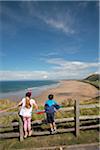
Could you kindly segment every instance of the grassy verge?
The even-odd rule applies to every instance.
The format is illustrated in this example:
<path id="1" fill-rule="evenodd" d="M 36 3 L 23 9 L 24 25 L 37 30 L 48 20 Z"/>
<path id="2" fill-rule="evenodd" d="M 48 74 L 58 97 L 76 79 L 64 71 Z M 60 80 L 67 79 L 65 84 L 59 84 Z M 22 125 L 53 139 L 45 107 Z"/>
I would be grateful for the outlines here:
<path id="1" fill-rule="evenodd" d="M 10 150 L 21 149 L 28 148 L 26 149 L 33 148 L 42 147 L 55 146 L 64 145 L 81 144 L 99 142 L 99 138 L 98 131 L 96 130 L 88 130 L 86 131 L 82 131 L 81 130 L 80 135 L 77 139 L 73 133 L 69 133 L 59 134 L 58 136 L 58 134 L 46 136 L 42 136 L 32 137 L 25 139 L 22 143 L 21 141 L 20 143 L 18 139 L 12 139 L 6 140 L 8 139 L 0 141 L 0 146 L 1 150 Z"/>
<path id="2" fill-rule="evenodd" d="M 18 119 L 17 115 L 10 115 L 8 116 L 0 116 L 0 124 L 7 125 L 11 124 L 14 120 L 18 120 Z M 99 108 L 92 108 L 90 109 L 81 109 L 80 111 L 80 115 L 98 115 L 99 113 Z M 13 106 L 17 104 L 16 103 L 9 100 L 1 100 L 0 103 L 0 110 L 2 110 Z M 56 114 L 56 118 L 63 118 L 74 117 L 74 111 L 66 112 L 62 112 L 62 113 L 58 111 Z M 99 99 L 97 98 L 92 99 L 83 101 L 80 101 L 81 106 L 82 105 L 93 104 L 99 104 Z M 62 102 L 63 107 L 69 107 L 74 105 L 74 100 L 70 99 L 67 100 Z M 45 115 L 44 114 L 40 114 L 38 115 L 33 113 L 32 116 L 32 120 L 41 120 L 45 119 Z M 13 112 L 13 111 L 17 111 L 17 112 L 20 110 L 16 109 L 12 109 L 14 110 L 9 110 Z M 42 110 L 43 110 L 43 106 L 39 106 L 39 109 Z"/>
<path id="3" fill-rule="evenodd" d="M 94 86 L 98 89 L 100 89 L 100 81 L 99 80 L 95 81 L 85 80 L 81 80 L 81 82 L 89 83 L 90 84 Z"/>
<path id="4" fill-rule="evenodd" d="M 80 135 L 79 138 L 76 138 L 74 134 L 75 133 L 68 133 L 58 134 L 46 136 L 39 136 L 33 137 L 35 136 L 26 139 L 22 142 L 19 142 L 19 139 L 17 138 L 0 140 L 0 150 L 11 150 L 25 148 L 40 147 L 49 146 L 64 145 L 77 144 L 88 143 L 99 142 L 99 130 L 86 130 L 84 131 L 80 131 Z M 98 115 L 99 111 L 99 109 L 97 108 L 94 108 L 90 109 L 81 109 L 80 112 L 81 115 Z M 0 117 L 0 124 L 5 124 L 7 125 L 11 123 L 12 121 L 17 119 L 17 116 L 7 116 L 5 117 Z M 0 110 L 7 108 L 8 108 L 15 105 L 15 102 L 12 102 L 8 100 L 4 100 L 6 101 L 0 101 Z M 70 117 L 74 117 L 74 113 L 72 110 L 71 112 L 57 113 L 56 114 L 56 118 L 63 118 Z M 57 124 L 57 127 L 58 129 L 65 128 L 73 127 L 74 126 L 74 122 L 66 122 L 68 123 L 63 123 Z M 97 98 L 89 100 L 81 101 L 80 104 L 98 104 L 99 102 L 98 98 Z M 69 106 L 73 106 L 74 102 L 74 101 L 70 99 L 71 100 L 65 101 L 63 103 L 63 107 Z M 44 119 L 44 115 L 39 115 L 33 114 L 32 119 L 32 120 L 43 119 Z M 80 125 L 91 124 L 96 124 L 97 122 L 97 120 L 93 120 L 92 122 L 86 122 L 82 121 L 81 120 Z M 48 130 L 49 126 L 46 124 L 39 126 L 39 130 L 43 131 L 44 130 Z M 40 106 L 39 109 L 43 109 L 43 106 Z M 11 111 L 17 111 L 19 110 L 15 109 Z M 36 125 L 35 129 L 36 131 L 38 127 Z M 9 129 L 4 130 L 7 131 L 5 130 L 9 131 Z"/>

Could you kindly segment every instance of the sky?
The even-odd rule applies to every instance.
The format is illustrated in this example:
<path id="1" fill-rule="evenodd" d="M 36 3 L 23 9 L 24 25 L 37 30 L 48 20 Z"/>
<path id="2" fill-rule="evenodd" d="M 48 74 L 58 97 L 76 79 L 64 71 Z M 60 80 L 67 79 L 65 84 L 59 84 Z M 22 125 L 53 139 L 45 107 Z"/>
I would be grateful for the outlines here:
<path id="1" fill-rule="evenodd" d="M 0 80 L 28 80 L 61 79 L 81 79 L 86 77 L 93 73 L 98 72 L 99 56 L 99 1 L 0 1 Z"/>

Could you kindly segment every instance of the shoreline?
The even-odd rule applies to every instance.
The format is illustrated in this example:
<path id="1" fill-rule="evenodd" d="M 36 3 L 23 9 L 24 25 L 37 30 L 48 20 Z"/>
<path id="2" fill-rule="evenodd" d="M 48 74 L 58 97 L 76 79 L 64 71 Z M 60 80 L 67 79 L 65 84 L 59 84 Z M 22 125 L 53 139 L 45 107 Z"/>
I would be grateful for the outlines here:
<path id="1" fill-rule="evenodd" d="M 55 95 L 54 96 L 54 98 L 58 103 L 62 104 L 61 103 L 70 100 L 68 99 L 76 100 L 74 99 L 79 99 L 80 101 L 82 100 L 86 100 L 94 98 L 97 96 L 99 96 L 99 91 L 93 86 L 89 84 L 81 82 L 82 81 L 74 80 L 61 80 L 57 83 L 52 85 L 44 86 L 46 87 L 42 89 L 40 86 L 40 88 L 41 90 L 37 92 L 37 88 L 34 92 L 32 90 L 32 98 L 34 98 L 36 100 L 37 104 L 45 105 L 44 104 L 47 99 L 48 99 L 48 95 L 51 94 Z M 26 92 L 25 89 L 23 92 L 21 91 L 16 94 L 18 95 L 11 94 L 13 95 L 6 97 L 8 98 L 1 98 L 3 99 L 7 99 L 17 102 L 21 100 L 24 96 Z"/>
<path id="2" fill-rule="evenodd" d="M 70 100 L 76 100 L 74 99 L 78 100 L 77 99 L 81 101 L 88 100 L 96 97 L 99 96 L 99 92 L 98 89 L 97 89 L 93 86 L 89 84 L 81 82 L 82 81 L 74 80 L 61 80 L 59 86 L 55 87 L 57 88 L 52 88 L 48 89 L 45 91 L 44 91 L 39 95 L 35 97 L 35 98 L 38 103 L 43 105 L 48 98 L 49 93 L 50 94 L 53 94 L 54 95 L 54 99 L 60 104 L 63 104 L 61 103 L 66 102 Z"/>
<path id="3" fill-rule="evenodd" d="M 59 83 L 55 83 L 50 85 L 45 85 L 38 87 L 28 88 L 24 90 L 17 91 L 15 92 L 16 91 L 12 92 L 4 93 L 0 93 L 1 95 L 0 96 L 0 100 L 7 99 L 8 99 L 12 101 L 19 101 L 25 96 L 26 92 L 31 91 L 32 91 L 32 98 L 37 96 L 40 95 L 40 94 L 48 89 L 57 87 L 60 83 L 60 81 L 57 82 Z"/>

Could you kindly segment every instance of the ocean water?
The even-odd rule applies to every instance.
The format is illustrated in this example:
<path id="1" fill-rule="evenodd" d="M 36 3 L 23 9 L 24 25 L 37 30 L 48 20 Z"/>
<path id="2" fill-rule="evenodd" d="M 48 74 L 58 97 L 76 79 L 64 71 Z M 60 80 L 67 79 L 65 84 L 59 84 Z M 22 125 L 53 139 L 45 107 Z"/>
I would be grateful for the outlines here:
<path id="1" fill-rule="evenodd" d="M 31 80 L 33 81 L 0 81 L 0 98 L 5 98 L 12 97 L 17 96 L 15 97 L 20 97 L 24 95 L 25 95 L 26 92 L 30 90 L 32 91 L 32 96 L 35 96 L 39 94 L 43 91 L 49 88 L 57 86 L 59 83 L 59 81 L 45 80 L 40 80 L 42 81 L 36 80 L 38 81 L 34 80 L 36 81 Z"/>

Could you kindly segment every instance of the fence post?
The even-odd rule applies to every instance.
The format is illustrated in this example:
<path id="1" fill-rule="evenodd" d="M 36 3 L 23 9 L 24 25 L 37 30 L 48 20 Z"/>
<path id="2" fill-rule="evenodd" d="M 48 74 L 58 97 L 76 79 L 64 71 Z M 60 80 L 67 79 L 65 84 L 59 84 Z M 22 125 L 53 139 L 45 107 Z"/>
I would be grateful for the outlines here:
<path id="1" fill-rule="evenodd" d="M 19 120 L 19 134 L 20 138 L 19 136 L 20 141 L 23 141 L 24 140 L 23 135 L 24 135 L 23 128 L 23 123 L 22 118 L 19 114 L 18 116 Z"/>
<path id="2" fill-rule="evenodd" d="M 80 111 L 79 108 L 79 100 L 75 100 L 75 109 L 74 107 L 75 111 L 75 134 L 78 138 L 79 134 L 79 123 L 80 125 L 79 120 Z"/>

